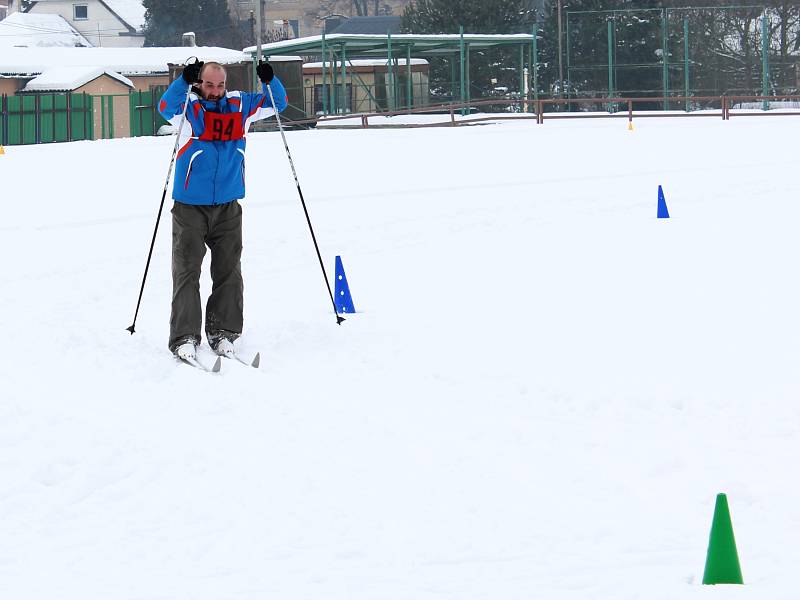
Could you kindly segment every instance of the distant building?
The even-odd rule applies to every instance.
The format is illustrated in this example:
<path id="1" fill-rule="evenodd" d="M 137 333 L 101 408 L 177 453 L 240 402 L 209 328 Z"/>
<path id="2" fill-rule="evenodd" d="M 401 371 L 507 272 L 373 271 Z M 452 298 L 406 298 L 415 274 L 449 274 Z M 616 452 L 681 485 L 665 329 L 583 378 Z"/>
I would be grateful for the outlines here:
<path id="1" fill-rule="evenodd" d="M 339 25 L 331 29 L 326 28 L 325 33 L 348 34 L 362 34 L 366 35 L 375 34 L 380 35 L 401 33 L 402 17 L 389 15 L 384 15 L 380 16 L 374 16 L 343 18 L 335 20 Z M 326 19 L 326 24 L 330 21 Z"/>
<path id="2" fill-rule="evenodd" d="M 26 12 L 32 14 L 54 14 L 62 17 L 94 46 L 99 47 L 142 47 L 145 39 L 143 29 L 145 22 L 145 9 L 140 0 L 34 0 Z"/>
<path id="3" fill-rule="evenodd" d="M 317 35 L 326 33 L 344 23 L 347 19 L 357 17 L 393 16 L 400 17 L 411 0 L 371 0 L 361 5 L 366 5 L 368 15 L 359 15 L 353 0 L 262 0 L 264 15 L 262 26 L 262 41 L 267 42 Z M 228 0 L 229 9 L 234 22 L 239 21 L 243 30 L 249 30 L 251 15 L 255 15 L 257 0 Z"/>
<path id="4" fill-rule="evenodd" d="M 2 20 L 6 18 L 8 14 L 8 1 L 6 0 L 0 0 L 0 20 Z"/>

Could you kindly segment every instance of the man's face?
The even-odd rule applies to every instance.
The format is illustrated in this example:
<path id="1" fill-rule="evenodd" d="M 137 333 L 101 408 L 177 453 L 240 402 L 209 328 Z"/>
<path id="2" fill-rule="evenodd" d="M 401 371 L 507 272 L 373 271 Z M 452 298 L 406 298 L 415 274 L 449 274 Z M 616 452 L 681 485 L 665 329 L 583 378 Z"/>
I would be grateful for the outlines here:
<path id="1" fill-rule="evenodd" d="M 211 66 L 202 70 L 201 76 L 202 82 L 200 86 L 200 91 L 203 98 L 210 101 L 220 100 L 225 93 L 226 79 L 226 75 L 224 70 L 218 67 Z"/>

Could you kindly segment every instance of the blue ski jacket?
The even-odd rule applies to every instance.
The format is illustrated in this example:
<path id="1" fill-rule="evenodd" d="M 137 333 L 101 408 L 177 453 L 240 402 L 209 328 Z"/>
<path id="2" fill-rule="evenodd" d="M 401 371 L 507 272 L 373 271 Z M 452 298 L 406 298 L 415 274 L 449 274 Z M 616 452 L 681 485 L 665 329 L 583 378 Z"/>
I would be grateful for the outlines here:
<path id="1" fill-rule="evenodd" d="M 260 93 L 229 91 L 218 101 L 205 101 L 193 91 L 189 93 L 185 121 L 179 135 L 172 199 L 186 204 L 199 205 L 224 204 L 245 197 L 245 161 L 246 135 L 252 123 L 284 110 L 288 103 L 285 89 L 280 80 L 275 76 L 270 83 L 276 106 L 272 105 L 265 83 Z M 167 89 L 160 100 L 159 113 L 177 129 L 180 125 L 189 86 L 180 75 Z"/>

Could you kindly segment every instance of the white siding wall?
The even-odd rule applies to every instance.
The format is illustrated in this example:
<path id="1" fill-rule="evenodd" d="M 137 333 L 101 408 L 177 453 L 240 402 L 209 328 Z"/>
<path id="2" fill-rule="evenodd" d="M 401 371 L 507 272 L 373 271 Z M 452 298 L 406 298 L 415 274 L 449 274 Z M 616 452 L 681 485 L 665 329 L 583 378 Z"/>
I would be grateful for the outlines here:
<path id="1" fill-rule="evenodd" d="M 97 0 L 65 0 L 55 1 L 49 0 L 45 2 L 38 2 L 30 9 L 29 13 L 42 14 L 59 14 L 96 47 L 142 47 L 144 42 L 144 36 L 118 35 L 122 33 L 127 34 L 128 30 L 118 18 Z M 74 5 L 87 5 L 88 20 L 74 20 Z"/>

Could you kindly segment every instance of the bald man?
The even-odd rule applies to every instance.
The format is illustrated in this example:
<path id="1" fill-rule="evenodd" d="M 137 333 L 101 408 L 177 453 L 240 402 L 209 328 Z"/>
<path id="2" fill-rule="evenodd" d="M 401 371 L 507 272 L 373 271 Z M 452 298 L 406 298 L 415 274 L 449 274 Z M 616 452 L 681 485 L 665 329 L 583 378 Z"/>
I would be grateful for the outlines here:
<path id="1" fill-rule="evenodd" d="M 267 62 L 260 63 L 256 69 L 263 88 L 257 93 L 226 91 L 226 69 L 217 62 L 188 64 L 162 96 L 159 107 L 161 115 L 177 128 L 181 121 L 187 96 L 186 120 L 180 133 L 173 189 L 172 269 L 173 285 L 170 325 L 169 350 L 182 360 L 194 360 L 200 340 L 203 321 L 199 283 L 202 262 L 207 246 L 211 253 L 212 292 L 206 304 L 205 331 L 209 346 L 218 354 L 231 357 L 235 352 L 233 342 L 241 335 L 243 327 L 243 281 L 241 271 L 242 234 L 242 209 L 239 201 L 245 197 L 245 163 L 246 135 L 252 122 L 269 117 L 286 108 L 288 101 L 284 87 Z M 271 102 L 267 87 L 271 88 L 276 104 Z"/>

